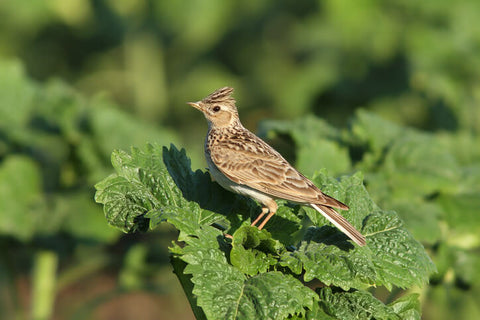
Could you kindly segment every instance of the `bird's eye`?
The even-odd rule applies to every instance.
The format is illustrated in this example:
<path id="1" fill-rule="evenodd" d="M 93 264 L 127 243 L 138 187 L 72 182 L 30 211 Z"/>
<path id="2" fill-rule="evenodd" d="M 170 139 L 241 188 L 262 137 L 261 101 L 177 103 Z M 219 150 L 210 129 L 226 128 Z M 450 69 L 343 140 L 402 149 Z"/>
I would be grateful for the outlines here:
<path id="1" fill-rule="evenodd" d="M 221 111 L 219 110 L 221 109 L 220 106 L 214 106 L 213 109 L 214 113 L 215 112 Z"/>

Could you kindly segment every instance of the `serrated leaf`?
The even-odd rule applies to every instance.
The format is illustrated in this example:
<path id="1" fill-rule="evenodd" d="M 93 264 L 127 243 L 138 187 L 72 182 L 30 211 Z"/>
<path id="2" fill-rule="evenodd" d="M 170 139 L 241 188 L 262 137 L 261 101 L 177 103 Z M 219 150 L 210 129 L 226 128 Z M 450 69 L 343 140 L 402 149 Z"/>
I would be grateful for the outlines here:
<path id="1" fill-rule="evenodd" d="M 326 313 L 337 319 L 348 320 L 366 319 L 397 320 L 403 319 L 397 314 L 393 308 L 385 305 L 380 301 L 375 298 L 368 292 L 363 291 L 347 292 L 340 292 L 334 293 L 331 288 L 323 288 L 319 290 L 320 300 L 320 305 Z"/>
<path id="2" fill-rule="evenodd" d="M 340 183 L 330 178 L 323 172 L 319 172 L 314 180 L 320 186 L 328 180 L 328 188 L 323 188 L 327 193 L 332 194 L 339 199 L 346 199 L 346 203 L 351 205 L 350 210 L 341 213 L 366 236 L 367 247 L 357 247 L 348 242 L 348 238 L 335 228 L 325 226 L 321 227 L 310 228 L 296 251 L 283 253 L 280 264 L 299 274 L 299 262 L 304 272 L 304 280 L 308 282 L 316 278 L 328 285 L 335 285 L 347 290 L 351 288 L 360 288 L 374 285 L 379 286 L 383 285 L 390 289 L 395 285 L 404 288 L 414 285 L 421 285 L 427 282 L 429 275 L 436 269 L 421 244 L 417 242 L 403 226 L 396 213 L 380 210 L 370 198 L 362 184 L 360 174 L 350 177 L 344 177 Z M 305 209 L 315 224 L 320 225 L 327 224 L 326 220 L 314 210 Z"/>
<path id="3" fill-rule="evenodd" d="M 397 314 L 404 320 L 421 320 L 421 308 L 419 298 L 419 294 L 410 294 L 400 298 L 393 302 L 388 305 Z"/>
<path id="4" fill-rule="evenodd" d="M 339 242 L 335 245 L 319 242 L 317 235 L 323 240 L 329 238 L 317 228 L 311 228 L 311 233 L 307 234 L 307 240 L 301 242 L 300 246 L 297 251 L 285 253 L 282 257 L 280 264 L 289 268 L 294 272 L 298 272 L 298 263 L 300 262 L 304 271 L 303 280 L 308 282 L 314 279 L 318 279 L 327 285 L 333 285 L 341 287 L 346 290 L 352 287 L 359 288 L 366 287 L 370 284 L 374 283 L 375 275 L 375 271 L 374 266 L 367 255 L 364 254 L 361 249 L 353 249 L 353 246 L 347 247 L 348 243 L 342 244 Z M 337 232 L 330 228 L 333 232 Z M 294 259 L 298 259 L 297 263 Z"/>
<path id="5" fill-rule="evenodd" d="M 165 146 L 162 153 L 164 162 L 169 174 L 175 182 L 176 186 L 180 189 L 184 198 L 190 201 L 193 201 L 199 204 L 201 208 L 227 215 L 232 213 L 236 209 L 239 204 L 238 197 L 232 193 L 225 190 L 216 183 L 212 183 L 212 180 L 209 174 L 200 170 L 193 172 L 191 169 L 191 161 L 186 155 L 185 150 L 179 150 L 172 144 L 168 150 Z M 256 205 L 250 201 L 244 201 L 246 206 L 251 205 L 253 209 Z M 224 226 L 229 227 L 228 224 Z"/>
<path id="6" fill-rule="evenodd" d="M 317 295 L 291 276 L 276 272 L 268 272 L 259 274 L 253 277 L 248 277 L 239 270 L 228 263 L 219 241 L 222 236 L 220 232 L 210 227 L 206 227 L 197 233 L 198 237 L 189 237 L 184 240 L 188 244 L 182 249 L 182 253 L 179 257 L 188 263 L 185 272 L 192 275 L 194 286 L 193 292 L 197 297 L 198 304 L 202 307 L 208 319 L 283 319 L 291 315 L 305 315 L 308 309 L 313 309 Z"/>
<path id="7" fill-rule="evenodd" d="M 436 271 L 434 264 L 427 255 L 422 245 L 414 239 L 408 231 L 403 227 L 402 223 L 396 214 L 392 212 L 378 212 L 368 217 L 365 226 L 364 231 L 369 243 L 372 254 L 372 260 L 377 270 L 377 283 L 384 285 L 389 289 L 394 285 L 404 288 L 414 285 L 422 285 L 427 282 L 430 274 Z"/>
<path id="8" fill-rule="evenodd" d="M 277 262 L 276 256 L 278 256 L 280 250 L 283 249 L 279 242 L 274 240 L 266 230 L 258 230 L 258 228 L 249 226 L 244 226 L 240 228 L 233 234 L 232 249 L 230 253 L 230 261 L 232 265 L 236 267 L 244 273 L 253 276 L 260 272 L 266 272 L 270 266 L 275 265 Z"/>
<path id="9" fill-rule="evenodd" d="M 223 216 L 200 208 L 197 202 L 190 202 L 185 199 L 164 165 L 162 156 L 164 151 L 161 147 L 149 145 L 144 151 L 134 148 L 131 155 L 121 151 L 115 151 L 112 155 L 112 162 L 117 172 L 96 185 L 96 201 L 104 205 L 104 211 L 109 223 L 125 232 L 132 232 L 138 230 L 146 230 L 150 221 L 152 228 L 160 222 L 166 220 L 173 224 L 183 233 L 190 234 L 196 230 L 202 225 L 207 225 L 219 221 L 223 221 Z"/>
<path id="10" fill-rule="evenodd" d="M 144 216 L 152 206 L 147 197 L 142 191 L 142 185 L 138 182 L 133 183 L 128 179 L 122 176 L 117 176 L 113 175 L 100 182 L 95 185 L 96 191 L 95 201 L 104 205 L 104 212 L 108 223 L 124 232 L 145 231 L 148 229 L 148 221 Z"/>

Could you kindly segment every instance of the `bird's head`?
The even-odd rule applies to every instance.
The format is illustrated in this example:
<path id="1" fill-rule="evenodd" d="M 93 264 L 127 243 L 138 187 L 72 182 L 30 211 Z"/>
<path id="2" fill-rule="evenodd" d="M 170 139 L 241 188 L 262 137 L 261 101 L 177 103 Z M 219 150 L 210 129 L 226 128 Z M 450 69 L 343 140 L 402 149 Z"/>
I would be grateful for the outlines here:
<path id="1" fill-rule="evenodd" d="M 214 127 L 219 128 L 232 126 L 239 121 L 238 111 L 235 105 L 235 100 L 231 96 L 234 89 L 230 87 L 223 87 L 213 92 L 213 93 L 201 100 L 196 102 L 188 102 L 188 104 L 197 109 L 202 111 L 208 122 L 210 127 Z"/>

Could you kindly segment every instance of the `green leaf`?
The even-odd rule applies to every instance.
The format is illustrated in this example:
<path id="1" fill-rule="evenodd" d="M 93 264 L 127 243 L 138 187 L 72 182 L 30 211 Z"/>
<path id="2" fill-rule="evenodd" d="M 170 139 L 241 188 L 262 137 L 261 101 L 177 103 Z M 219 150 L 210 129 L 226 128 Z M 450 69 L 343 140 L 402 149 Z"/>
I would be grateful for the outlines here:
<path id="1" fill-rule="evenodd" d="M 396 140 L 404 134 L 404 130 L 399 125 L 383 119 L 379 116 L 373 113 L 360 109 L 355 114 L 355 118 L 353 121 L 351 130 L 355 139 L 360 142 L 368 145 L 371 151 L 376 157 L 380 157 L 382 152 Z"/>
<path id="2" fill-rule="evenodd" d="M 236 209 L 240 205 L 238 197 L 232 193 L 225 190 L 216 183 L 213 183 L 209 173 L 198 170 L 194 172 L 191 169 L 191 162 L 184 149 L 179 151 L 172 143 L 169 149 L 164 147 L 162 152 L 163 160 L 168 171 L 177 186 L 181 191 L 184 198 L 199 204 L 201 208 L 227 215 Z M 242 198 L 240 201 L 246 203 L 243 208 L 248 211 L 257 209 L 253 201 L 246 201 L 246 198 Z M 252 209 L 247 207 L 252 205 Z"/>
<path id="3" fill-rule="evenodd" d="M 442 236 L 441 227 L 442 219 L 444 215 L 444 211 L 438 203 L 415 199 L 410 199 L 400 199 L 391 203 L 391 208 L 397 212 L 404 223 L 406 228 L 411 232 L 415 239 L 423 243 L 432 244 L 439 242 Z"/>
<path id="4" fill-rule="evenodd" d="M 121 151 L 115 151 L 112 155 L 112 162 L 117 172 L 96 185 L 97 192 L 95 197 L 96 201 L 104 205 L 104 211 L 109 223 L 125 232 L 132 232 L 138 230 L 146 231 L 151 220 L 152 228 L 160 222 L 166 220 L 170 222 L 182 232 L 189 234 L 197 230 L 199 226 L 223 221 L 223 217 L 219 214 L 206 210 L 201 209 L 198 203 L 186 200 L 165 167 L 162 156 L 164 151 L 161 147 L 148 145 L 145 151 L 133 148 L 131 155 Z"/>
<path id="5" fill-rule="evenodd" d="M 293 272 L 299 275 L 300 265 L 304 271 L 304 280 L 308 282 L 316 278 L 328 285 L 334 285 L 347 290 L 351 288 L 361 288 L 374 285 L 379 286 L 383 285 L 390 289 L 394 286 L 405 288 L 414 285 L 422 285 L 427 282 L 430 274 L 435 271 L 435 266 L 427 255 L 422 245 L 416 241 L 404 227 L 397 214 L 393 212 L 382 211 L 373 203 L 363 185 L 360 174 L 350 177 L 344 177 L 340 183 L 330 178 L 324 173 L 320 171 L 314 180 L 320 187 L 328 181 L 328 186 L 322 190 L 350 204 L 350 210 L 343 212 L 344 216 L 366 236 L 367 246 L 363 247 L 354 246 L 345 240 L 348 238 L 335 228 L 324 226 L 309 229 L 299 247 L 296 251 L 283 253 L 280 261 L 281 265 L 289 268 Z M 316 225 L 322 225 L 327 224 L 326 219 L 314 210 L 306 208 L 306 212 Z"/>
<path id="6" fill-rule="evenodd" d="M 338 143 L 341 137 L 340 132 L 336 129 L 328 124 L 325 120 L 312 116 L 307 116 L 294 121 L 275 121 L 271 120 L 262 122 L 259 134 L 265 136 L 270 137 L 275 134 L 287 134 L 291 136 L 295 143 L 296 151 L 296 167 L 302 172 L 308 176 L 313 174 L 317 170 L 321 168 L 329 168 L 330 172 L 337 174 L 349 171 L 351 167 L 351 163 L 347 148 Z"/>
<path id="7" fill-rule="evenodd" d="M 358 111 L 352 127 L 352 140 L 356 140 L 367 145 L 368 149 L 362 160 L 356 167 L 362 170 L 367 171 L 380 171 L 384 182 L 383 188 L 390 188 L 393 197 L 399 198 L 420 197 L 427 196 L 440 191 L 449 192 L 454 191 L 460 183 L 460 175 L 461 171 L 455 158 L 451 153 L 445 152 L 446 145 L 434 135 L 409 128 L 404 128 L 366 111 Z"/>
<path id="8" fill-rule="evenodd" d="M 65 194 L 55 199 L 55 204 L 54 213 L 62 217 L 61 230 L 74 236 L 79 239 L 87 239 L 93 241 L 110 243 L 118 238 L 119 232 L 105 224 L 105 218 L 100 207 L 93 202 L 90 195 L 86 192 L 78 192 L 70 194 Z"/>
<path id="9" fill-rule="evenodd" d="M 410 294 L 404 296 L 389 304 L 388 306 L 392 308 L 395 313 L 399 315 L 401 319 L 408 320 L 421 320 L 421 308 L 419 298 L 419 294 Z"/>
<path id="10" fill-rule="evenodd" d="M 37 231 L 39 223 L 41 223 L 45 217 L 45 204 L 42 197 L 42 178 L 37 165 L 29 158 L 22 156 L 10 156 L 4 159 L 0 166 L 0 234 L 9 235 L 13 236 L 24 241 L 31 239 Z"/>
<path id="11" fill-rule="evenodd" d="M 26 80 L 22 64 L 18 61 L 7 63 L 0 61 L 0 86 L 1 90 L 0 121 L 0 127 L 10 135 L 16 136 L 22 132 L 18 132 L 27 125 L 31 118 L 31 113 L 34 107 L 33 102 L 37 93 L 36 88 L 31 81 Z"/>
<path id="12" fill-rule="evenodd" d="M 343 240 L 345 239 L 338 240 L 338 236 L 331 241 L 332 234 L 337 234 L 334 228 L 311 228 L 297 250 L 283 254 L 280 261 L 280 265 L 287 267 L 295 273 L 300 274 L 299 264 L 301 265 L 304 272 L 303 278 L 306 283 L 316 278 L 327 285 L 335 285 L 347 290 L 353 287 L 358 288 L 366 287 L 375 282 L 376 271 L 373 263 L 368 255 L 364 253 L 362 249 L 354 248 Z"/>
<path id="13" fill-rule="evenodd" d="M 115 149 L 120 149 L 127 150 L 130 146 L 143 145 L 147 142 L 154 142 L 163 145 L 179 141 L 176 134 L 169 130 L 147 123 L 143 122 L 120 110 L 109 102 L 102 98 L 98 98 L 92 102 L 96 107 L 94 111 L 88 114 L 96 141 L 95 141 L 103 155 L 107 156 Z"/>
<path id="14" fill-rule="evenodd" d="M 459 236 L 472 236 L 477 239 L 477 246 L 480 241 L 480 237 L 478 236 L 480 231 L 480 217 L 478 214 L 478 210 L 480 207 L 480 192 L 473 193 L 469 192 L 468 193 L 454 194 L 443 194 L 439 196 L 437 200 L 439 204 L 447 214 L 445 219 L 452 230 L 452 235 Z"/>
<path id="15" fill-rule="evenodd" d="M 276 256 L 278 256 L 279 250 L 283 248 L 279 242 L 272 239 L 270 234 L 265 230 L 258 230 L 258 228 L 249 226 L 243 226 L 236 231 L 233 235 L 232 249 L 230 255 L 230 261 L 232 265 L 236 267 L 244 273 L 253 276 L 260 272 L 266 272 L 270 266 L 275 265 L 277 262 Z"/>
<path id="16" fill-rule="evenodd" d="M 378 212 L 367 217 L 363 231 L 371 250 L 371 258 L 377 271 L 377 284 L 381 284 L 390 289 L 393 285 L 404 288 L 416 285 L 420 286 L 428 282 L 429 275 L 436 271 L 435 266 L 426 253 L 422 245 L 412 237 L 412 236 L 403 226 L 402 222 L 396 214 L 392 212 Z"/>
<path id="17" fill-rule="evenodd" d="M 387 306 L 372 296 L 371 293 L 363 291 L 347 292 L 332 292 L 332 288 L 323 288 L 319 290 L 320 299 L 320 304 L 324 311 L 335 318 L 344 320 L 369 319 L 380 319 L 385 320 L 390 319 L 394 320 L 407 319 L 420 319 L 418 318 L 404 318 L 399 315 L 393 307 Z"/>
<path id="18" fill-rule="evenodd" d="M 221 233 L 217 230 L 210 227 L 205 227 L 197 233 L 197 237 L 188 237 L 184 240 L 188 245 L 176 252 L 182 260 L 188 263 L 184 273 L 191 274 L 194 285 L 193 293 L 197 296 L 198 303 L 202 308 L 208 319 L 283 319 L 291 315 L 304 315 L 308 309 L 313 309 L 316 298 L 316 294 L 291 276 L 276 272 L 261 273 L 252 277 L 247 277 L 238 269 L 228 263 L 221 245 Z"/>

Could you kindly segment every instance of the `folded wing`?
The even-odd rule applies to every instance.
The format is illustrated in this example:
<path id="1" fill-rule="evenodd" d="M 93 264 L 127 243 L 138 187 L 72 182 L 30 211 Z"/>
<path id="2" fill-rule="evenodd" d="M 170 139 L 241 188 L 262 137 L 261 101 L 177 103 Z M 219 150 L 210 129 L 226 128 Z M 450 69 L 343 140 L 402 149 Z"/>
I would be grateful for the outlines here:
<path id="1" fill-rule="evenodd" d="M 262 140 L 250 133 L 251 136 L 238 137 L 228 141 L 220 141 L 218 147 L 210 149 L 210 157 L 214 163 L 221 172 L 234 182 L 245 185 L 265 193 L 274 197 L 305 204 L 309 204 L 313 203 L 348 210 L 347 206 L 339 201 L 329 196 L 322 193 L 313 183 L 294 168 L 276 151 Z M 225 152 L 225 149 L 231 149 L 232 152 Z"/>

